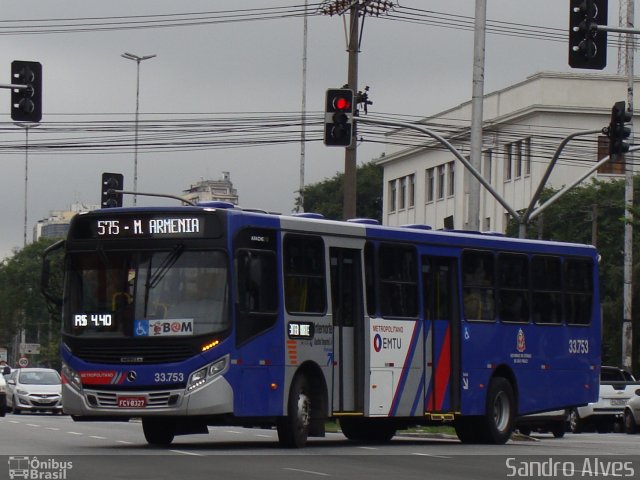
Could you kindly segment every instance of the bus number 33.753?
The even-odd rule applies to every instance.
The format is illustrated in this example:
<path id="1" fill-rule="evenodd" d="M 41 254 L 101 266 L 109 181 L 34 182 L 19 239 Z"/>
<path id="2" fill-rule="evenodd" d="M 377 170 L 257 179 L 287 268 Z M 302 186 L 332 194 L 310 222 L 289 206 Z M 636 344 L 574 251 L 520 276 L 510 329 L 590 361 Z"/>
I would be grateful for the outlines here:
<path id="1" fill-rule="evenodd" d="M 182 382 L 184 379 L 184 374 L 181 372 L 156 372 L 154 375 L 154 382 L 158 383 L 175 382 Z"/>
<path id="2" fill-rule="evenodd" d="M 589 353 L 589 341 L 586 339 L 569 339 L 569 353 L 574 354 L 583 354 Z"/>

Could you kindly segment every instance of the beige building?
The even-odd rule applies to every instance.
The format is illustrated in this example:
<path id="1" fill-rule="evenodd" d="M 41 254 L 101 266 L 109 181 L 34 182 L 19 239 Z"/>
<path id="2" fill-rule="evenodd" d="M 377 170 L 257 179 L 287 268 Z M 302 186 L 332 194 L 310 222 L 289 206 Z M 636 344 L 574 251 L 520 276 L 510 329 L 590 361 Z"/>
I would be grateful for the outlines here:
<path id="1" fill-rule="evenodd" d="M 627 98 L 627 79 L 618 75 L 543 72 L 534 75 L 519 83 L 485 95 L 481 174 L 515 211 L 526 208 L 556 150 L 564 138 L 575 132 L 600 129 L 608 125 L 613 104 Z M 388 148 L 378 162 L 384 169 L 383 222 L 388 225 L 425 224 L 437 228 L 465 229 L 468 223 L 470 174 L 455 156 L 434 140 L 403 129 L 398 129 L 388 134 Z M 608 153 L 608 139 L 601 133 L 578 137 L 568 144 L 555 167 L 547 184 L 557 189 L 574 181 Z M 471 101 L 424 119 L 421 124 L 445 137 L 464 157 L 469 158 Z M 480 227 L 482 231 L 505 231 L 508 214 L 486 189 L 482 188 L 480 196 Z M 593 175 L 599 179 L 620 178 L 624 175 L 624 162 L 606 164 Z M 414 146 L 397 146 L 409 142 Z"/>
<path id="2" fill-rule="evenodd" d="M 230 172 L 222 172 L 223 176 L 218 180 L 203 180 L 191 185 L 188 189 L 183 191 L 183 198 L 194 203 L 205 201 L 223 201 L 238 205 L 239 198 L 238 194 L 231 181 Z"/>

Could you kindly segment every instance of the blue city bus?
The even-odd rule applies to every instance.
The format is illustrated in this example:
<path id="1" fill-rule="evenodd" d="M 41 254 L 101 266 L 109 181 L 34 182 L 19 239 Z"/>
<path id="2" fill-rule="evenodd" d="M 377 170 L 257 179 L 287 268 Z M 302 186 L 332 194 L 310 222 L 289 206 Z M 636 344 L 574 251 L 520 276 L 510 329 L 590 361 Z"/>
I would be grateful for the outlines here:
<path id="1" fill-rule="evenodd" d="M 281 446 L 302 448 L 310 437 L 324 437 L 326 420 L 337 419 L 344 436 L 354 441 L 389 441 L 399 429 L 422 424 L 449 423 L 462 442 L 503 444 L 510 438 L 516 416 L 583 405 L 597 400 L 600 357 L 600 318 L 597 251 L 591 246 L 510 238 L 494 234 L 434 230 L 422 225 L 387 227 L 370 220 L 332 221 L 315 214 L 281 215 L 245 210 L 218 201 L 189 206 L 103 209 L 77 215 L 71 223 L 67 239 L 47 250 L 43 266 L 43 288 L 47 296 L 49 254 L 64 248 L 64 284 L 61 345 L 64 411 L 78 421 L 141 419 L 145 438 L 152 445 L 169 445 L 177 434 L 208 433 L 208 426 L 232 425 L 276 428 Z"/>

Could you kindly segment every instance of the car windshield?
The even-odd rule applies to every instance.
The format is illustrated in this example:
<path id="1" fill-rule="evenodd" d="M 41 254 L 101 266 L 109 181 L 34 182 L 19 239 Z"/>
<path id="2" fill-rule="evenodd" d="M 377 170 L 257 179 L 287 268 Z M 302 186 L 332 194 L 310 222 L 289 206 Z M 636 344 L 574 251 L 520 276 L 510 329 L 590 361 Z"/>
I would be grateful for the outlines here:
<path id="1" fill-rule="evenodd" d="M 56 372 L 52 371 L 37 371 L 33 372 L 20 372 L 19 377 L 19 383 L 26 385 L 58 385 L 61 383 L 60 378 Z"/>
<path id="2" fill-rule="evenodd" d="M 221 332 L 229 328 L 227 255 L 221 251 L 189 251 L 179 244 L 166 251 L 138 252 L 109 252 L 101 251 L 89 253 L 73 254 L 69 258 L 64 315 L 64 331 L 73 335 L 121 337 L 187 336 Z"/>

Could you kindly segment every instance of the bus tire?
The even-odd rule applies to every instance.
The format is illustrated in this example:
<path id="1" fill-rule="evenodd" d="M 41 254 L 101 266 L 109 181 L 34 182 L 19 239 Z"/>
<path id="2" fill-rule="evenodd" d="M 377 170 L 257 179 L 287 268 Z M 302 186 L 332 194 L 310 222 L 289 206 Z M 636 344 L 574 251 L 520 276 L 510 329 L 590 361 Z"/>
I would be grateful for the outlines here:
<path id="1" fill-rule="evenodd" d="M 144 417 L 142 420 L 143 431 L 145 438 L 150 445 L 157 446 L 169 446 L 172 442 L 175 436 L 176 427 L 175 423 L 172 419 L 160 418 L 150 418 Z"/>
<path id="2" fill-rule="evenodd" d="M 510 438 L 514 428 L 515 414 L 515 399 L 512 386 L 509 381 L 502 377 L 497 376 L 490 381 L 487 394 L 486 407 L 486 412 L 483 418 L 485 424 L 482 430 L 483 439 L 483 443 L 494 444 L 505 444 Z"/>
<path id="3" fill-rule="evenodd" d="M 279 417 L 277 421 L 277 429 L 279 441 L 282 447 L 291 448 L 303 448 L 306 444 L 309 433 L 309 428 L 311 421 L 311 391 L 309 383 L 304 375 L 299 374 L 294 377 L 289 395 L 288 404 L 287 415 L 283 417 Z"/>

